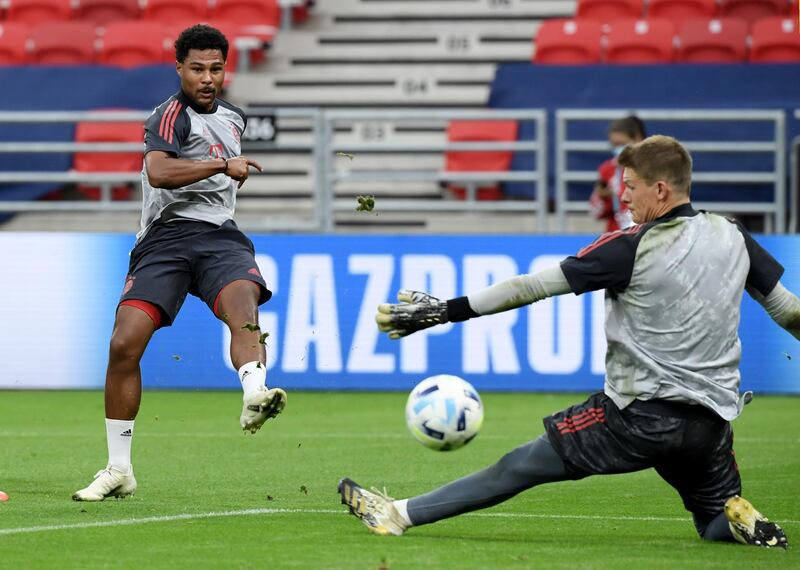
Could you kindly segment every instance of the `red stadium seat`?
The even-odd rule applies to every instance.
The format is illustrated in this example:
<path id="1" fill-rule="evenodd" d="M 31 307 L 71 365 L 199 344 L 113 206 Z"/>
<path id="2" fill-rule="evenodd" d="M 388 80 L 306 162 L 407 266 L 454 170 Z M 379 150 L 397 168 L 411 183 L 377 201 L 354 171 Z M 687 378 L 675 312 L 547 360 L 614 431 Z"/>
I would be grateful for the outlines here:
<path id="1" fill-rule="evenodd" d="M 587 64 L 598 63 L 601 58 L 601 40 L 603 33 L 601 23 L 585 20 L 575 20 L 551 19 L 543 22 L 539 28 L 535 38 L 535 52 L 533 58 L 534 63 L 543 64 Z"/>
<path id="2" fill-rule="evenodd" d="M 123 21 L 108 24 L 105 28 L 98 56 L 98 62 L 104 64 L 125 67 L 162 63 L 170 60 L 175 61 L 171 57 L 167 59 L 166 52 L 167 30 L 161 22 L 137 21 Z"/>
<path id="3" fill-rule="evenodd" d="M 796 18 L 784 18 L 776 17 L 759 20 L 752 26 L 751 41 L 750 61 L 775 63 L 784 62 L 800 62 L 800 34 Z"/>
<path id="4" fill-rule="evenodd" d="M 157 20 L 167 24 L 172 24 L 178 21 L 192 21 L 196 23 L 206 20 L 208 18 L 209 10 L 208 0 L 147 0 L 142 14 L 142 18 L 148 20 Z"/>
<path id="5" fill-rule="evenodd" d="M 750 22 L 751 26 L 756 21 L 763 18 L 783 15 L 788 14 L 789 8 L 789 3 L 785 0 L 722 0 L 720 7 L 720 15 L 726 17 L 735 17 L 743 19 Z"/>
<path id="6" fill-rule="evenodd" d="M 655 63 L 668 63 L 674 60 L 674 39 L 675 33 L 673 23 L 669 20 L 654 19 L 642 20 L 625 19 L 615 21 L 610 24 L 607 39 L 605 60 L 610 63 L 638 64 Z"/>
<path id="7" fill-rule="evenodd" d="M 78 4 L 75 8 L 73 14 L 73 19 L 91 22 L 97 25 L 103 25 L 110 22 L 124 20 L 135 20 L 139 18 L 140 12 L 138 0 L 78 0 Z"/>
<path id="8" fill-rule="evenodd" d="M 643 16 L 644 6 L 644 0 L 579 0 L 576 12 L 576 19 L 587 19 L 602 23 L 608 23 L 614 20 L 630 18 L 634 19 L 638 19 Z"/>
<path id="9" fill-rule="evenodd" d="M 108 142 L 119 143 L 130 142 L 143 143 L 144 137 L 143 123 L 137 122 L 103 123 L 91 122 L 76 124 L 75 137 L 75 142 L 92 143 Z M 73 169 L 79 172 L 136 172 L 141 171 L 143 163 L 143 152 L 99 153 L 84 152 L 74 154 Z M 129 198 L 131 193 L 130 186 L 120 186 L 112 189 L 112 197 L 117 200 Z M 80 185 L 78 189 L 90 199 L 100 199 L 100 188 Z"/>
<path id="10" fill-rule="evenodd" d="M 517 141 L 517 121 L 451 121 L 448 127 L 448 142 L 472 142 L 481 141 L 506 142 Z M 504 172 L 510 169 L 513 154 L 512 151 L 481 151 L 477 152 L 449 151 L 445 154 L 445 167 L 448 172 L 493 171 Z M 502 192 L 499 184 L 479 187 L 476 192 L 477 199 L 484 200 L 496 200 L 502 198 Z M 463 199 L 467 193 L 463 187 L 450 184 L 448 187 L 456 198 Z"/>
<path id="11" fill-rule="evenodd" d="M 5 22 L 0 25 L 0 65 L 22 65 L 28 62 L 27 42 L 29 35 L 28 25 L 14 22 Z"/>
<path id="12" fill-rule="evenodd" d="M 37 24 L 43 22 L 70 20 L 72 13 L 71 0 L 11 0 L 7 8 L 5 20 L 30 24 Z"/>
<path id="13" fill-rule="evenodd" d="M 47 65 L 73 65 L 93 63 L 95 58 L 95 27 L 91 24 L 84 22 L 51 22 L 40 24 L 32 28 L 31 36 L 32 42 L 32 51 L 30 60 L 35 63 Z"/>
<path id="14" fill-rule="evenodd" d="M 277 0 L 217 0 L 212 12 L 212 18 L 219 20 L 231 21 L 241 25 L 265 25 L 279 28 L 281 21 L 281 10 Z"/>
<path id="15" fill-rule="evenodd" d="M 748 26 L 745 21 L 733 18 L 687 20 L 679 29 L 679 47 L 677 57 L 678 61 L 689 63 L 734 63 L 746 61 L 747 47 Z"/>
<path id="16" fill-rule="evenodd" d="M 650 0 L 647 15 L 648 18 L 663 18 L 670 19 L 678 26 L 688 19 L 711 18 L 717 15 L 718 6 L 716 0 Z"/>

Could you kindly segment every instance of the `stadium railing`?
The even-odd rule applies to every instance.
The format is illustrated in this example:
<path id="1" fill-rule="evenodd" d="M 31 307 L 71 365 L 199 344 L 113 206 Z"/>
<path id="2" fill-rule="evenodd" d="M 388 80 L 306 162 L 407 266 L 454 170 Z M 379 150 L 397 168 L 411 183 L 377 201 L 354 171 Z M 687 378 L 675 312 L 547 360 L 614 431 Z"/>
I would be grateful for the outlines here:
<path id="1" fill-rule="evenodd" d="M 466 200 L 446 200 L 391 198 L 380 200 L 380 210 L 394 212 L 437 211 L 460 212 L 530 212 L 537 216 L 537 228 L 543 232 L 546 228 L 547 203 L 546 180 L 547 118 L 543 110 L 466 110 L 448 109 L 426 110 L 332 110 L 324 112 L 325 132 L 325 196 L 335 197 L 337 184 L 348 182 L 362 183 L 388 181 L 399 183 L 420 182 L 440 183 L 455 182 L 466 186 Z M 445 128 L 451 120 L 513 120 L 533 123 L 534 139 L 511 142 L 340 142 L 332 135 L 339 129 L 347 129 L 359 124 L 368 123 L 401 125 L 405 123 L 422 121 Z M 457 172 L 443 170 L 393 169 L 390 163 L 380 170 L 358 169 L 355 163 L 333 161 L 338 156 L 356 156 L 360 154 L 424 153 L 430 152 L 443 154 L 447 151 L 502 151 L 534 153 L 534 168 L 530 170 Z M 501 201 L 477 201 L 475 192 L 480 184 L 498 182 L 531 182 L 536 186 L 535 198 L 531 200 Z M 332 208 L 334 212 L 352 211 L 352 199 L 333 199 Z M 324 231 L 332 230 L 335 219 L 333 215 L 328 217 Z"/>
<path id="2" fill-rule="evenodd" d="M 587 201 L 568 199 L 567 186 L 570 182 L 592 183 L 596 177 L 595 165 L 581 169 L 567 168 L 570 155 L 585 151 L 608 154 L 608 145 L 602 136 L 577 138 L 567 137 L 569 124 L 582 121 L 607 121 L 625 115 L 632 110 L 563 110 L 556 112 L 555 145 L 549 145 L 546 113 L 541 110 L 381 110 L 325 110 L 313 108 L 249 108 L 255 116 L 302 121 L 309 126 L 309 137 L 277 137 L 273 140 L 243 139 L 243 150 L 248 154 L 289 151 L 307 153 L 312 166 L 309 179 L 312 192 L 305 197 L 303 215 L 279 218 L 266 213 L 245 224 L 250 231 L 331 231 L 336 225 L 337 215 L 353 211 L 353 199 L 344 197 L 357 184 L 387 183 L 401 187 L 403 183 L 443 184 L 449 182 L 468 187 L 466 201 L 442 199 L 441 194 L 423 196 L 398 192 L 380 200 L 379 210 L 389 212 L 529 212 L 536 216 L 536 230 L 545 231 L 547 224 L 547 150 L 552 146 L 556 156 L 556 223 L 554 229 L 564 228 L 567 213 L 589 211 Z M 736 153 L 763 154 L 774 159 L 774 169 L 763 171 L 702 171 L 693 175 L 696 183 L 743 185 L 768 184 L 774 191 L 772 200 L 764 202 L 747 201 L 747 197 L 722 202 L 696 203 L 700 207 L 735 213 L 752 213 L 764 215 L 766 232 L 784 233 L 787 214 L 791 214 L 790 230 L 797 231 L 798 192 L 792 192 L 790 212 L 786 212 L 786 166 L 785 119 L 783 111 L 657 110 L 634 111 L 646 121 L 729 122 L 761 121 L 771 126 L 774 136 L 768 140 L 731 140 L 721 137 L 716 140 L 690 141 L 686 144 L 693 153 Z M 121 183 L 139 184 L 139 173 L 54 171 L 18 172 L 0 171 L 0 185 L 50 183 L 54 185 L 88 183 L 102 187 L 100 201 L 0 200 L 0 212 L 71 212 L 139 211 L 140 201 L 112 201 L 110 188 Z M 401 138 L 367 142 L 342 133 L 356 130 L 354 125 L 425 123 L 444 131 L 449 120 L 528 120 L 534 123 L 535 139 L 500 143 L 477 142 L 457 143 L 439 139 L 418 140 Z M 533 169 L 504 172 L 449 172 L 442 168 L 406 164 L 405 169 L 392 168 L 392 157 L 423 155 L 443 156 L 446 151 L 496 151 L 502 150 L 533 155 Z M 0 124 L 144 121 L 148 112 L 0 112 Z M 9 142 L 0 142 L 0 153 L 130 152 L 143 150 L 139 143 Z M 535 184 L 535 198 L 526 200 L 476 201 L 474 189 L 488 182 L 523 182 Z M 366 168 L 341 156 L 369 155 L 382 161 L 376 169 L 374 161 L 365 160 Z M 257 195 L 248 198 L 251 204 L 262 199 Z"/>
<path id="3" fill-rule="evenodd" d="M 597 179 L 596 167 L 578 168 L 570 166 L 579 153 L 608 153 L 608 144 L 604 129 L 593 129 L 594 137 L 573 135 L 583 122 L 586 132 L 590 123 L 607 122 L 633 113 L 648 123 L 648 132 L 654 132 L 650 125 L 657 122 L 706 124 L 710 122 L 726 124 L 717 136 L 710 136 L 712 128 L 703 134 L 709 138 L 697 141 L 679 137 L 698 162 L 698 155 L 714 154 L 757 153 L 773 160 L 774 168 L 770 170 L 743 170 L 739 171 L 695 170 L 692 176 L 693 183 L 708 185 L 771 185 L 773 198 L 768 201 L 754 201 L 745 196 L 727 200 L 710 202 L 694 201 L 695 205 L 700 208 L 731 213 L 762 214 L 766 233 L 784 233 L 786 229 L 786 117 L 782 110 L 634 110 L 628 109 L 606 110 L 570 109 L 557 111 L 555 119 L 556 179 L 556 217 L 558 226 L 563 227 L 568 212 L 588 212 L 590 203 L 585 199 L 570 199 L 569 183 L 581 182 L 589 184 Z M 734 141 L 727 135 L 728 127 L 748 122 L 765 124 L 772 132 L 772 136 L 756 140 L 742 138 Z"/>

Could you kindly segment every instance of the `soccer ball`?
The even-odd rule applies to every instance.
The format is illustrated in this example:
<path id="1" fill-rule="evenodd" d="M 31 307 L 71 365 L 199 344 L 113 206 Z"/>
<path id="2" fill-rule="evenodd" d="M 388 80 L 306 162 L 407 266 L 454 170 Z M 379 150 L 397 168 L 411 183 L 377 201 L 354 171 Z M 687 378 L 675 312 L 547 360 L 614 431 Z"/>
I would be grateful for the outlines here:
<path id="1" fill-rule="evenodd" d="M 483 406 L 480 398 L 473 386 L 461 378 L 450 375 L 436 375 L 423 380 L 411 391 L 406 406 L 406 423 L 413 436 L 422 444 L 432 449 L 442 451 L 458 449 L 472 440 L 480 431 L 483 421 Z"/>

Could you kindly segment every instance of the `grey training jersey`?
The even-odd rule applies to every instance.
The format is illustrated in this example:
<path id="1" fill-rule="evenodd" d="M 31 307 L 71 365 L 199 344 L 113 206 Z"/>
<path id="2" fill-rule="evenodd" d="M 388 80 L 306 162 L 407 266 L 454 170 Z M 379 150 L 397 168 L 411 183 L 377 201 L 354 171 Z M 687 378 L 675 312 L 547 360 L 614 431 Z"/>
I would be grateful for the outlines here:
<path id="1" fill-rule="evenodd" d="M 205 160 L 213 158 L 231 158 L 241 155 L 240 139 L 246 125 L 246 118 L 242 110 L 220 99 L 216 100 L 212 111 L 204 112 L 196 107 L 182 92 L 178 92 L 156 108 L 145 124 L 145 153 L 155 150 L 164 151 L 178 158 L 193 160 Z M 219 225 L 234 217 L 236 182 L 231 178 L 221 173 L 181 188 L 171 190 L 153 187 L 149 182 L 147 171 L 144 166 L 142 171 L 143 205 L 140 230 L 137 236 L 137 241 L 143 237 L 155 221 L 182 218 L 208 222 Z"/>
<path id="2" fill-rule="evenodd" d="M 606 328 L 607 342 L 605 393 L 622 409 L 635 400 L 660 399 L 699 404 L 708 407 L 727 420 L 732 420 L 740 414 L 739 396 L 741 348 L 738 333 L 742 293 L 747 285 L 767 296 L 779 281 L 784 268 L 737 223 L 719 215 L 695 211 L 687 203 L 652 222 L 602 236 L 575 256 L 562 261 L 561 269 L 575 294 L 606 288 Z"/>

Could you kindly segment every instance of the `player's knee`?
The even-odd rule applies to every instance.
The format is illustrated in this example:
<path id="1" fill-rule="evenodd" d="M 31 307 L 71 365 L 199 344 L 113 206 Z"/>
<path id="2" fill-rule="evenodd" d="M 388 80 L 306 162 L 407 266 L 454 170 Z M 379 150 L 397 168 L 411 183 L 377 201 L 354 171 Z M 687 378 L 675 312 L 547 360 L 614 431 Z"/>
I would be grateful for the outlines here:
<path id="1" fill-rule="evenodd" d="M 119 331 L 115 331 L 111 338 L 109 350 L 109 359 L 111 363 L 138 362 L 142 355 L 146 344 L 144 340 L 138 338 L 134 335 L 129 333 L 123 333 Z"/>

